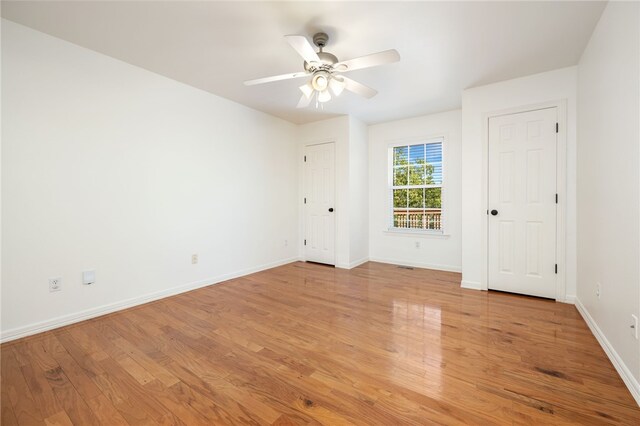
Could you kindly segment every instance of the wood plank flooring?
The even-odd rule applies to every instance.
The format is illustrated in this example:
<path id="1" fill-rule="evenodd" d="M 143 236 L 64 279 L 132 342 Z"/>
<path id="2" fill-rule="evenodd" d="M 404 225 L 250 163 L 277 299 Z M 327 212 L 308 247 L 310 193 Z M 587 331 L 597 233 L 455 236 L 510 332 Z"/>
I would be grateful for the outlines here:
<path id="1" fill-rule="evenodd" d="M 382 424 L 480 424 L 640 424 L 640 410 L 574 306 L 513 295 L 460 289 L 460 274 L 416 269 L 409 270 L 372 262 L 349 271 L 311 264 L 295 263 L 2 345 L 1 349 L 1 425 L 20 425 L 259 424 L 286 425 L 309 424 Z"/>

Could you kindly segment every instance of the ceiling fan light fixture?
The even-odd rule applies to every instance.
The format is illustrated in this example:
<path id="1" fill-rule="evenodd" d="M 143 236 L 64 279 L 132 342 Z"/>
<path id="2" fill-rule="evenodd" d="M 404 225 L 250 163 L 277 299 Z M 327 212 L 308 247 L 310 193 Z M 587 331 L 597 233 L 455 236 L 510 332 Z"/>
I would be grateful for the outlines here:
<path id="1" fill-rule="evenodd" d="M 318 101 L 322 103 L 327 102 L 331 100 L 331 95 L 328 90 L 323 90 L 325 91 L 320 91 L 318 95 Z"/>
<path id="2" fill-rule="evenodd" d="M 330 81 L 329 83 L 329 87 L 335 96 L 339 96 L 343 91 L 345 87 L 346 83 L 345 84 L 344 80 L 339 77 L 335 76 L 333 76 Z"/>
<path id="3" fill-rule="evenodd" d="M 324 71 L 317 71 L 313 76 L 311 80 L 311 84 L 314 89 L 320 92 L 324 91 L 328 88 L 331 76 L 328 72 Z"/>

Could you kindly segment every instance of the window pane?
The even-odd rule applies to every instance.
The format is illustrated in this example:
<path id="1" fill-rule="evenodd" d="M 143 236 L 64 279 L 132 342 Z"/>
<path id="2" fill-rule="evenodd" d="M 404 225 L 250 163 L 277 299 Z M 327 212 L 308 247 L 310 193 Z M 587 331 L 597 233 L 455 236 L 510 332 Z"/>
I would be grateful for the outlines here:
<path id="1" fill-rule="evenodd" d="M 425 183 L 428 185 L 442 185 L 442 167 L 441 162 L 437 164 L 427 164 L 425 172 Z"/>
<path id="2" fill-rule="evenodd" d="M 408 155 L 408 149 L 407 145 L 402 147 L 395 147 L 394 150 L 394 165 L 407 165 Z"/>
<path id="3" fill-rule="evenodd" d="M 436 230 L 442 230 L 442 222 L 441 209 L 426 209 L 423 216 L 422 227 L 423 229 Z"/>
<path id="4" fill-rule="evenodd" d="M 409 226 L 408 216 L 407 211 L 406 209 L 397 209 L 399 210 L 394 210 L 393 215 L 393 226 L 397 228 L 408 228 Z"/>
<path id="5" fill-rule="evenodd" d="M 413 165 L 414 164 L 424 164 L 425 160 L 425 147 L 424 143 L 419 145 L 413 145 L 409 146 L 409 163 Z"/>
<path id="6" fill-rule="evenodd" d="M 409 185 L 425 185 L 425 165 L 411 165 L 409 168 Z"/>
<path id="7" fill-rule="evenodd" d="M 433 143 L 426 145 L 426 161 L 429 163 L 442 163 L 442 143 Z"/>
<path id="8" fill-rule="evenodd" d="M 426 161 L 428 165 L 426 172 L 427 178 L 426 180 L 428 184 L 442 185 L 442 143 L 436 143 L 432 144 L 426 144 Z"/>
<path id="9" fill-rule="evenodd" d="M 394 186 L 407 185 L 407 176 L 408 172 L 407 167 L 401 166 L 399 167 L 394 167 L 394 171 L 393 184 Z"/>
<path id="10" fill-rule="evenodd" d="M 394 209 L 399 208 L 407 209 L 407 190 L 405 189 L 400 189 L 398 190 L 393 190 L 393 195 Z"/>
<path id="11" fill-rule="evenodd" d="M 409 208 L 424 208 L 424 188 L 418 189 L 408 189 L 408 200 Z"/>
<path id="12" fill-rule="evenodd" d="M 394 212 L 394 227 L 417 229 L 428 230 L 442 230 L 442 218 L 440 209 L 413 210 L 409 209 L 410 211 Z"/>
<path id="13" fill-rule="evenodd" d="M 425 208 L 434 208 L 441 209 L 442 205 L 441 198 L 441 188 L 425 188 Z"/>

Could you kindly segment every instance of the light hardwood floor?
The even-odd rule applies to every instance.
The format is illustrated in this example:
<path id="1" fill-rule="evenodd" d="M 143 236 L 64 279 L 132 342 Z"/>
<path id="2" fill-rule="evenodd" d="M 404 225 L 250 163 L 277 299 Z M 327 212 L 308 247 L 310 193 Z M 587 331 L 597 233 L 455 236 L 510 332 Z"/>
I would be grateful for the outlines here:
<path id="1" fill-rule="evenodd" d="M 349 271 L 311 264 L 295 263 L 2 345 L 1 382 L 2 425 L 57 424 L 61 425 L 208 424 L 479 424 L 640 424 L 640 410 L 573 305 L 512 295 L 459 289 L 460 274 L 416 269 L 409 270 L 372 262 Z"/>

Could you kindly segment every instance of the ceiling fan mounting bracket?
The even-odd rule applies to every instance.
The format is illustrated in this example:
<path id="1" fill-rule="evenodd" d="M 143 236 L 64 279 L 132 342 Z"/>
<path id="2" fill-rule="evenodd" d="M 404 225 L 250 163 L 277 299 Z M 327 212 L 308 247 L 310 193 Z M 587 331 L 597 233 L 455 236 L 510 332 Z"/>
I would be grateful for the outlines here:
<path id="1" fill-rule="evenodd" d="M 326 33 L 322 32 L 319 32 L 313 35 L 313 42 L 320 50 L 322 53 L 322 50 L 326 45 L 329 39 L 329 37 Z"/>

